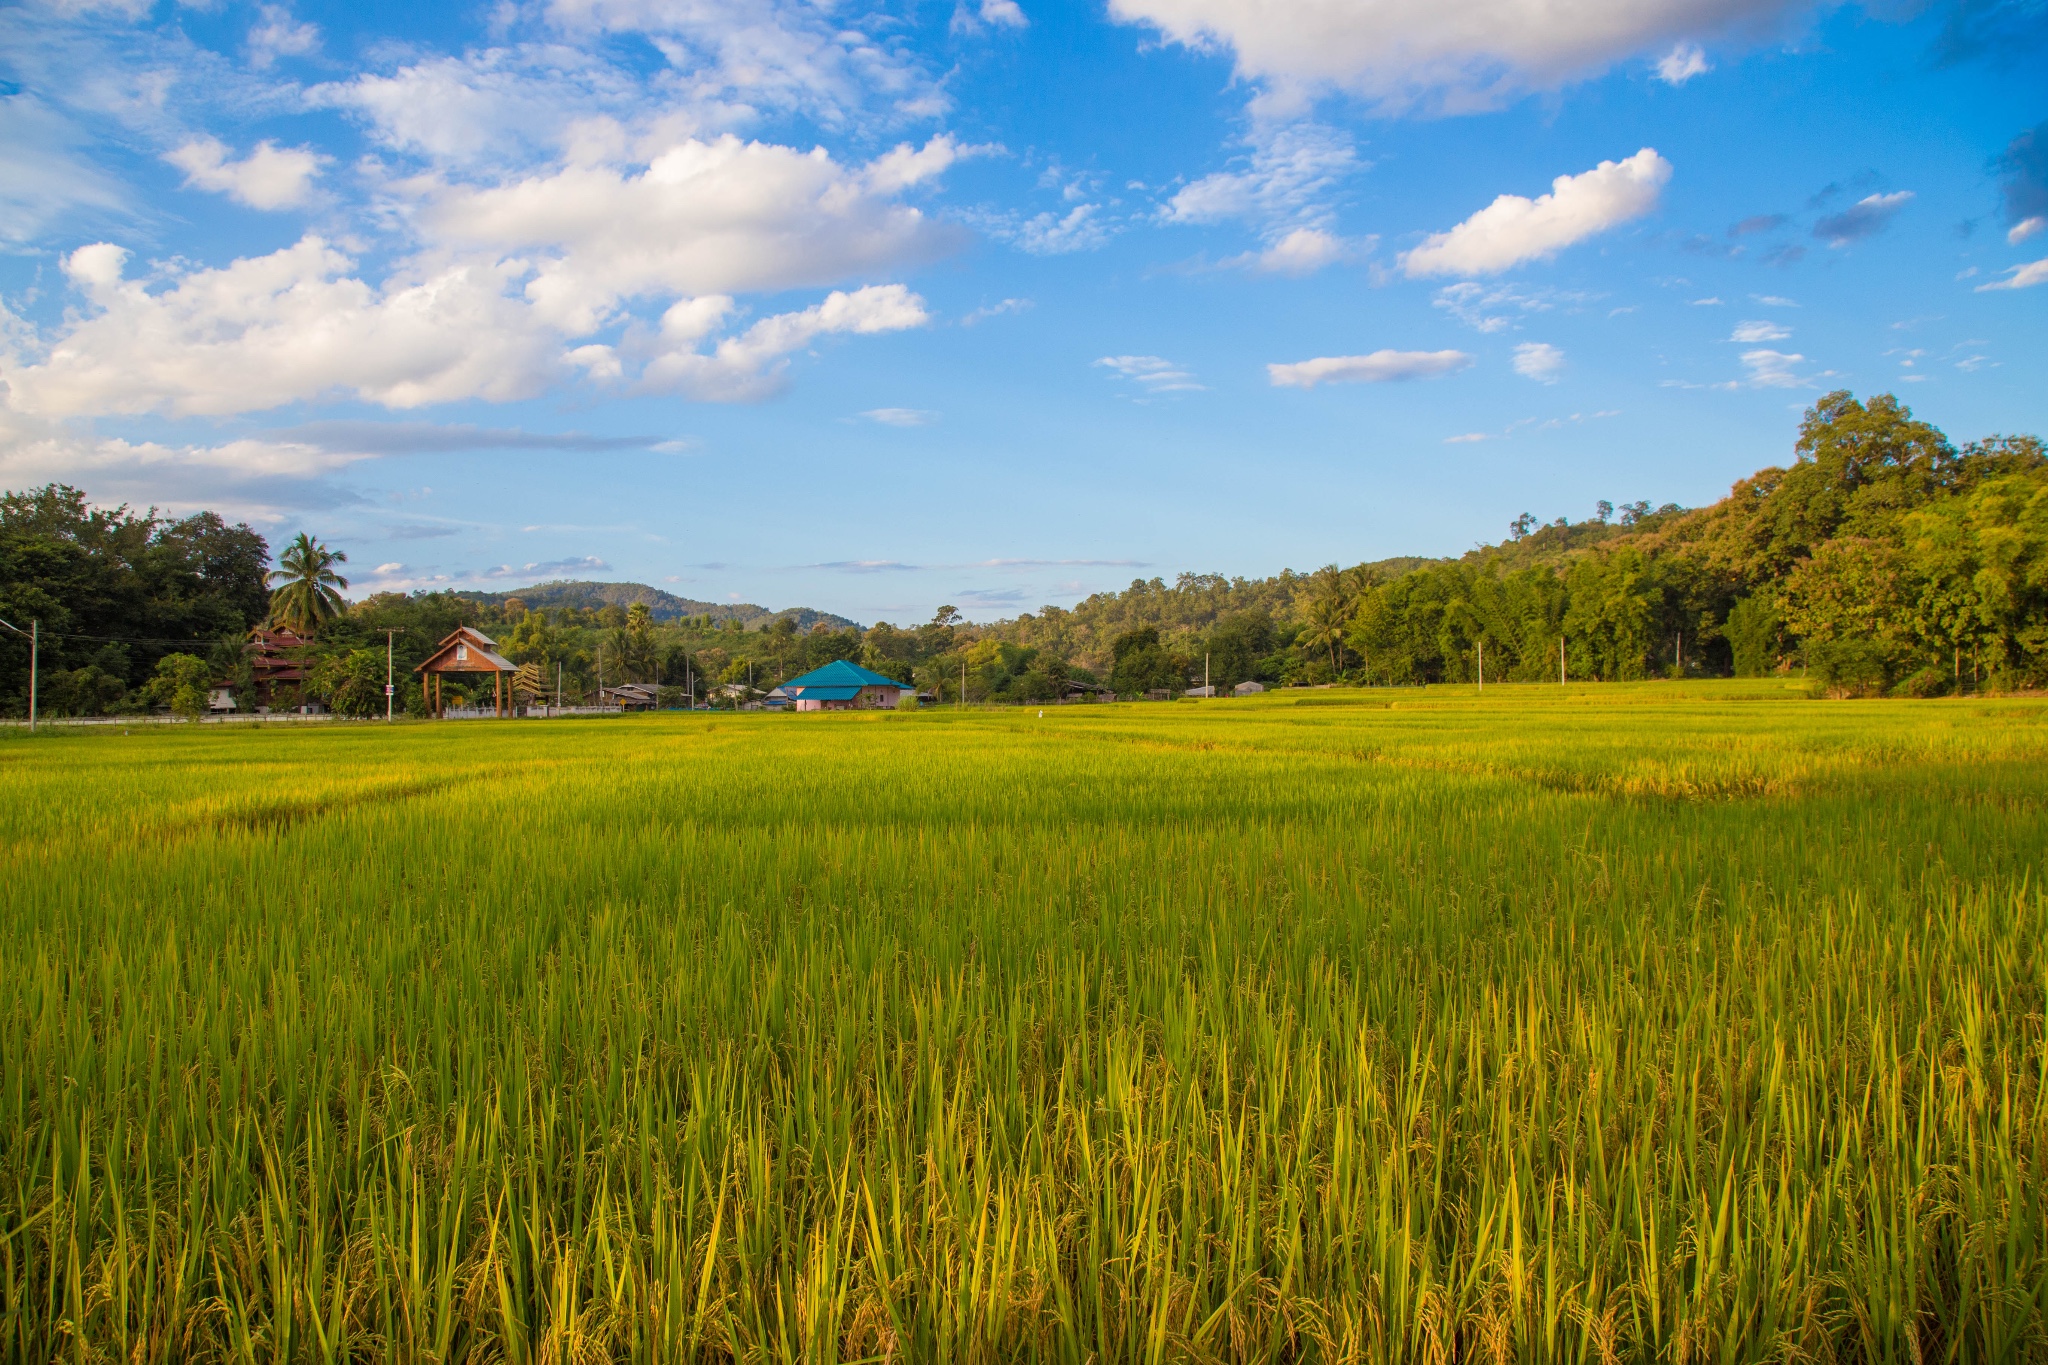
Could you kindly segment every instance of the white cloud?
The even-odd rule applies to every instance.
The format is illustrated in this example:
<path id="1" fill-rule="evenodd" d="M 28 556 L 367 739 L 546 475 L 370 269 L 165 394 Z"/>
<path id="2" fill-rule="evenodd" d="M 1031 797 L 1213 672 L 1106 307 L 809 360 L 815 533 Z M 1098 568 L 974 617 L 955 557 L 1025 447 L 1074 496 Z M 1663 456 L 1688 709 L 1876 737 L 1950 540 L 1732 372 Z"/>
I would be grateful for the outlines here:
<path id="1" fill-rule="evenodd" d="M 1912 191 L 1898 191 L 1887 194 L 1871 194 L 1839 213 L 1823 217 L 1814 224 L 1813 234 L 1835 247 L 1882 232 L 1902 208 L 1915 197 Z"/>
<path id="2" fill-rule="evenodd" d="M 315 235 L 290 247 L 221 268 L 189 271 L 157 294 L 123 276 L 126 252 L 105 242 L 80 248 L 66 259 L 66 273 L 97 309 L 58 337 L 38 364 L 0 366 L 15 410 L 55 417 L 104 413 L 230 414 L 341 392 L 398 409 L 463 398 L 512 399 L 536 393 L 556 368 L 555 347 L 532 323 L 530 310 L 504 295 L 505 269 L 484 264 L 459 264 L 376 288 L 347 274 L 353 261 Z"/>
<path id="3" fill-rule="evenodd" d="M 1694 77 L 1712 70 L 1703 51 L 1696 43 L 1680 42 L 1656 63 L 1657 76 L 1666 83 L 1679 87 Z"/>
<path id="4" fill-rule="evenodd" d="M 1309 389 L 1321 383 L 1379 383 L 1440 376 L 1458 371 L 1472 364 L 1471 355 L 1454 349 L 1429 352 L 1384 349 L 1365 355 L 1316 358 L 1300 362 L 1268 364 L 1269 381 L 1273 386 Z"/>
<path id="5" fill-rule="evenodd" d="M 755 401 L 781 390 L 786 357 L 821 336 L 836 334 L 874 334 L 924 326 L 930 317 L 921 298 L 899 284 L 866 287 L 849 293 L 836 290 L 810 309 L 765 317 L 742 333 L 720 340 L 709 354 L 697 349 L 733 302 L 723 298 L 685 300 L 672 307 L 662 320 L 663 347 L 642 371 L 641 388 L 651 391 L 671 391 L 704 401 Z"/>
<path id="6" fill-rule="evenodd" d="M 1806 361 L 1804 355 L 1783 353 L 1770 349 L 1759 349 L 1743 353 L 1740 360 L 1748 372 L 1747 382 L 1753 386 L 1790 388 L 1807 387 L 1811 381 L 1796 374 L 1793 367 Z"/>
<path id="7" fill-rule="evenodd" d="M 261 21 L 250 30 L 248 44 L 251 66 L 260 70 L 269 68 L 280 56 L 302 56 L 317 50 L 320 42 L 320 31 L 317 25 L 296 21 L 286 7 L 266 4 L 259 7 Z"/>
<path id="8" fill-rule="evenodd" d="M 979 17 L 985 23 L 1000 27 L 1024 28 L 1028 26 L 1028 19 L 1015 0 L 980 0 Z"/>
<path id="9" fill-rule="evenodd" d="M 1014 242 L 1027 252 L 1037 255 L 1055 255 L 1093 249 L 1107 243 L 1114 231 L 1097 217 L 1101 206 L 1090 203 L 1077 206 L 1063 216 L 1047 211 L 1009 227 L 995 227 L 996 234 Z"/>
<path id="10" fill-rule="evenodd" d="M 241 161 L 230 161 L 227 147 L 215 138 L 205 137 L 188 141 L 163 158 L 186 173 L 185 185 L 228 195 L 239 202 L 258 209 L 275 210 L 298 206 L 308 199 L 313 181 L 329 158 L 308 148 L 279 148 L 269 140 L 262 141 Z"/>
<path id="11" fill-rule="evenodd" d="M 1585 303 L 1595 296 L 1545 288 L 1526 290 L 1507 284 L 1484 285 L 1468 280 L 1440 288 L 1432 303 L 1481 333 L 1492 334 L 1515 327 L 1514 313 L 1546 312 L 1560 304 Z"/>
<path id="12" fill-rule="evenodd" d="M 1734 329 L 1729 340 L 1736 343 L 1751 344 L 1782 340 L 1790 337 L 1791 331 L 1779 324 L 1768 320 L 1741 321 Z"/>
<path id="13" fill-rule="evenodd" d="M 1977 286 L 1975 292 L 1985 292 L 1997 290 L 2015 290 L 2033 287 L 2048 282 L 2048 257 L 2032 262 L 2007 268 L 2005 279 L 1993 281 Z"/>
<path id="14" fill-rule="evenodd" d="M 547 0 L 547 15 L 565 35 L 576 39 L 593 32 L 640 33 L 667 61 L 687 97 L 698 103 L 733 100 L 746 110 L 802 111 L 836 123 L 878 98 L 899 115 L 928 117 L 946 108 L 945 95 L 901 43 L 870 36 L 861 18 L 834 5 L 803 0 Z M 995 0 L 981 5 L 984 22 L 1013 25 L 1024 18 L 1012 0 Z"/>
<path id="15" fill-rule="evenodd" d="M 1229 50 L 1240 78 L 1262 84 L 1269 102 L 1292 108 L 1326 90 L 1346 91 L 1393 110 L 1416 106 L 1452 112 L 1490 108 L 1527 90 L 1551 88 L 1598 72 L 1622 59 L 1724 31 L 1764 29 L 1805 7 L 1804 0 L 1560 0 L 1540 5 L 1498 0 L 1300 0 L 1282 5 L 1269 0 L 1110 0 L 1113 18 L 1152 26 L 1168 40 L 1202 51 Z"/>
<path id="16" fill-rule="evenodd" d="M 1099 358 L 1092 364 L 1108 369 L 1125 378 L 1137 382 L 1146 393 L 1184 391 L 1201 391 L 1204 387 L 1195 381 L 1194 376 L 1174 363 L 1158 356 L 1140 355 L 1123 355 Z"/>
<path id="17" fill-rule="evenodd" d="M 1223 264 L 1244 267 L 1259 273 L 1303 276 L 1352 257 L 1369 248 L 1374 239 L 1369 238 L 1363 243 L 1356 243 L 1321 229 L 1296 228 L 1265 249 L 1232 258 Z"/>
<path id="18" fill-rule="evenodd" d="M 1444 444 L 1453 444 L 1478 443 L 1490 439 L 1489 433 L 1473 432 L 1445 438 Z"/>
<path id="19" fill-rule="evenodd" d="M 1795 308 L 1799 306 L 1795 301 L 1785 297 L 1770 295 L 1751 295 L 1754 301 L 1766 306 L 1777 307 L 1790 307 Z"/>
<path id="20" fill-rule="evenodd" d="M 2048 216 L 2037 215 L 2025 219 L 2012 226 L 2007 233 L 2006 239 L 2009 245 L 2017 245 L 2048 228 Z"/>
<path id="21" fill-rule="evenodd" d="M 1505 193 L 1450 231 L 1433 235 L 1401 259 L 1408 276 L 1492 274 L 1529 260 L 1548 258 L 1567 247 L 1651 211 L 1672 172 L 1672 165 L 1651 148 L 1645 148 L 1620 162 L 1605 161 L 1581 175 L 1556 177 L 1551 192 L 1534 199 Z"/>
<path id="22" fill-rule="evenodd" d="M 118 210 L 125 205 L 120 187 L 72 151 L 85 140 L 83 134 L 68 121 L 27 93 L 0 97 L 0 241 L 23 242 L 36 238 L 56 219 L 75 208 Z"/>
<path id="23" fill-rule="evenodd" d="M 525 291 L 545 319 L 578 335 L 595 329 L 621 299 L 652 294 L 696 296 L 819 285 L 936 256 L 956 237 L 891 196 L 940 175 L 963 151 L 946 136 L 934 137 L 919 150 L 901 146 L 864 167 L 844 167 L 820 149 L 807 152 L 727 135 L 711 142 L 685 139 L 659 152 L 637 175 L 604 165 L 573 165 L 488 188 L 436 184 L 423 189 L 422 225 L 435 241 L 507 251 L 549 250 Z"/>
<path id="24" fill-rule="evenodd" d="M 1254 129 L 1253 150 L 1240 169 L 1215 172 L 1180 189 L 1164 208 L 1163 215 L 1168 222 L 1204 224 L 1242 218 L 1281 227 L 1328 225 L 1327 195 L 1345 178 L 1365 168 L 1348 135 L 1324 125 L 1300 122 Z"/>
<path id="25" fill-rule="evenodd" d="M 867 410 L 859 414 L 862 418 L 884 425 L 909 428 L 927 426 L 937 422 L 939 414 L 933 411 L 894 407 Z"/>
<path id="26" fill-rule="evenodd" d="M 1516 374 L 1548 384 L 1557 382 L 1565 365 L 1565 356 L 1561 349 L 1548 343 L 1528 342 L 1516 345 L 1513 366 Z"/>
<path id="27" fill-rule="evenodd" d="M 960 325 L 964 327 L 973 326 L 983 321 L 1008 314 L 1027 311 L 1035 305 L 1030 299 L 1013 297 L 1001 300 L 995 304 L 976 308 L 961 318 Z"/>

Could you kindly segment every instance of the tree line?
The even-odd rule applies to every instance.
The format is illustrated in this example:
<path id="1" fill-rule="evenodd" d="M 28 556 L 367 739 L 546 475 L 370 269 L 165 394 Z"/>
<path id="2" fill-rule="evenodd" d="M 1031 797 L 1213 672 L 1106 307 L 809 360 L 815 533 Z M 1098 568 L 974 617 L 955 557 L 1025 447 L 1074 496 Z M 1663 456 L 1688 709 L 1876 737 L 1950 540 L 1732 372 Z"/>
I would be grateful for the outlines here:
<path id="1" fill-rule="evenodd" d="M 625 681 L 659 685 L 665 704 L 735 704 L 831 659 L 848 658 L 946 701 L 1041 703 L 1083 685 L 1128 696 L 1181 691 L 1195 683 L 1421 685 L 1488 680 L 1626 680 L 1662 676 L 1751 676 L 1800 669 L 1834 693 L 1918 695 L 2048 685 L 2048 458 L 2036 436 L 1995 437 L 1958 447 L 1888 394 L 1864 402 L 1837 391 L 1805 413 L 1791 465 L 1762 469 L 1709 508 L 1601 503 L 1587 520 L 1516 518 L 1503 541 L 1449 560 L 1391 559 L 1257 579 L 1190 573 L 979 626 L 949 606 L 921 625 L 803 626 L 788 613 L 751 624 L 710 613 L 657 622 L 646 604 L 538 607 L 515 595 L 480 600 L 451 592 L 382 593 L 345 601 L 345 556 L 301 534 L 270 564 L 265 538 L 208 512 L 179 519 L 91 506 L 79 491 L 59 485 L 0 496 L 0 620 L 41 623 L 41 708 L 56 715 L 203 707 L 206 689 L 222 682 L 248 694 L 250 630 L 269 622 L 305 635 L 303 699 L 352 715 L 382 714 L 387 647 L 400 684 L 399 705 L 423 715 L 426 700 L 410 672 L 456 626 L 478 627 L 570 701 Z M 23 638 L 0 639 L 0 711 L 26 711 L 29 651 Z"/>

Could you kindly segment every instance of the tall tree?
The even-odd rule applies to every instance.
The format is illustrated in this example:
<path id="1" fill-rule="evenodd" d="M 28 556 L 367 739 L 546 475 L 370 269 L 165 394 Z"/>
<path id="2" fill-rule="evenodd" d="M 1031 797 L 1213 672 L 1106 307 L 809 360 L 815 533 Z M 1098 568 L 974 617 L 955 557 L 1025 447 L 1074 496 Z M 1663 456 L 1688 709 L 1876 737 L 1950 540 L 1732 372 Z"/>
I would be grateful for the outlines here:
<path id="1" fill-rule="evenodd" d="M 349 584 L 335 570 L 335 566 L 346 562 L 346 553 L 329 548 L 302 532 L 278 555 L 279 569 L 270 575 L 277 586 L 271 598 L 273 620 L 301 634 L 313 634 L 319 626 L 340 616 L 346 606 L 338 591 Z"/>

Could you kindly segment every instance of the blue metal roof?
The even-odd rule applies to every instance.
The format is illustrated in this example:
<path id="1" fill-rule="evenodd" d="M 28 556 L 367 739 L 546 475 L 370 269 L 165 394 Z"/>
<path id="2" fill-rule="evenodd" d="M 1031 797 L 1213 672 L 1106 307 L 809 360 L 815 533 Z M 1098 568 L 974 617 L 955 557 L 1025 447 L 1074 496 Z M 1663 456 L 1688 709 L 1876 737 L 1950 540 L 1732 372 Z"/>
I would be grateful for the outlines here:
<path id="1" fill-rule="evenodd" d="M 850 700 L 861 687 L 876 686 L 907 688 L 907 685 L 844 660 L 838 660 L 782 684 L 783 688 L 793 694 L 816 699 L 837 700 Z M 845 688 L 843 695 L 827 695 L 827 688 L 834 694 Z"/>
<path id="2" fill-rule="evenodd" d="M 829 701 L 852 701 L 858 694 L 861 688 L 850 686 L 838 687 L 809 685 L 792 690 L 801 700 Z"/>

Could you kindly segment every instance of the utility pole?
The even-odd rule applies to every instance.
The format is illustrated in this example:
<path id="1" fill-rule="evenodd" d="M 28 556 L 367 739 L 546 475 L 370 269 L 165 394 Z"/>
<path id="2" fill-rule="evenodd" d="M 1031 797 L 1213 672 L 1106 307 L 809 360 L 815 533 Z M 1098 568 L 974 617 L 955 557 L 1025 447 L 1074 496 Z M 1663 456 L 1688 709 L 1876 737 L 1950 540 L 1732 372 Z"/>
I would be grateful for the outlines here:
<path id="1" fill-rule="evenodd" d="M 556 706 L 558 710 L 563 709 L 562 682 L 562 674 L 563 668 L 562 663 L 558 659 L 557 668 L 557 697 Z"/>
<path id="2" fill-rule="evenodd" d="M 1561 635 L 1560 640 L 1560 686 L 1566 685 L 1566 639 Z"/>
<path id="3" fill-rule="evenodd" d="M 1484 642 L 1482 638 L 1477 642 L 1478 654 L 1478 690 L 1483 692 L 1484 680 Z"/>
<path id="4" fill-rule="evenodd" d="M 964 709 L 966 697 L 967 662 L 964 650 L 962 656 L 960 697 L 959 708 Z"/>
<path id="5" fill-rule="evenodd" d="M 387 680 L 385 686 L 385 693 L 387 705 L 387 723 L 392 722 L 395 690 L 393 663 L 393 642 L 396 630 L 387 628 Z"/>
<path id="6" fill-rule="evenodd" d="M 1211 689 L 1210 660 L 1210 653 L 1205 650 L 1204 671 L 1204 698 L 1213 698 L 1213 693 Z"/>
<path id="7" fill-rule="evenodd" d="M 31 641 L 31 667 L 29 684 L 29 727 L 31 734 L 36 731 L 38 702 L 37 688 L 39 665 L 39 619 L 32 619 L 31 631 L 23 632 L 11 623 L 0 619 L 0 624 L 18 635 L 26 635 Z"/>

